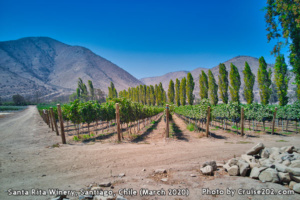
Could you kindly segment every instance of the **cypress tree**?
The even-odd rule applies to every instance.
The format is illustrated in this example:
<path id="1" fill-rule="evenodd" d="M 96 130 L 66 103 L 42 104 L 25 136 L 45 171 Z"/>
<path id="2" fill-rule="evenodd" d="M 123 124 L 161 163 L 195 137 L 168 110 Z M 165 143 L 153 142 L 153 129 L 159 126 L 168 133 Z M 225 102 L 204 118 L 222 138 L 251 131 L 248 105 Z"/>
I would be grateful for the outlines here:
<path id="1" fill-rule="evenodd" d="M 155 94 L 153 85 L 150 85 L 150 101 L 152 106 L 156 105 L 155 104 Z"/>
<path id="2" fill-rule="evenodd" d="M 174 83 L 172 79 L 171 79 L 169 83 L 168 94 L 168 99 L 170 103 L 174 104 L 174 98 L 175 94 L 174 87 Z"/>
<path id="3" fill-rule="evenodd" d="M 199 93 L 201 100 L 203 99 L 207 99 L 208 97 L 208 78 L 205 72 L 202 70 L 200 75 L 199 77 L 199 81 L 200 95 Z"/>
<path id="4" fill-rule="evenodd" d="M 227 104 L 228 102 L 228 72 L 227 72 L 225 64 L 221 63 L 219 65 L 219 74 L 218 78 L 219 80 L 218 87 L 219 85 L 219 90 L 220 98 L 222 99 L 223 103 Z"/>
<path id="5" fill-rule="evenodd" d="M 253 74 L 249 65 L 246 61 L 245 63 L 245 67 L 243 71 L 244 77 L 244 95 L 247 102 L 247 104 L 252 104 L 252 103 L 254 99 L 253 89 L 255 80 L 255 75 Z"/>
<path id="6" fill-rule="evenodd" d="M 118 94 L 117 96 L 117 91 L 112 81 L 110 84 L 110 87 L 108 87 L 109 94 L 108 95 L 109 98 L 117 98 Z"/>
<path id="7" fill-rule="evenodd" d="M 234 102 L 240 102 L 239 99 L 239 92 L 241 83 L 240 78 L 239 72 L 236 66 L 231 63 L 231 68 L 229 77 L 230 79 L 230 90 L 231 100 Z"/>
<path id="8" fill-rule="evenodd" d="M 183 104 L 183 107 L 186 103 L 186 78 L 184 78 L 186 77 L 182 78 L 180 85 L 180 100 L 182 106 Z"/>
<path id="9" fill-rule="evenodd" d="M 162 105 L 163 101 L 166 100 L 164 96 L 164 91 L 161 81 L 158 86 L 158 102 L 159 104 L 157 105 Z"/>
<path id="10" fill-rule="evenodd" d="M 210 101 L 212 105 L 216 105 L 218 102 L 218 84 L 217 86 L 216 81 L 210 69 L 208 72 L 208 92 Z"/>
<path id="11" fill-rule="evenodd" d="M 158 85 L 156 83 L 155 86 L 155 97 L 156 101 L 155 99 L 157 107 L 159 104 L 159 98 L 158 93 L 159 93 L 158 89 Z"/>
<path id="12" fill-rule="evenodd" d="M 287 92 L 288 88 L 288 84 L 289 80 L 287 72 L 288 72 L 286 63 L 283 55 L 279 55 L 276 59 L 276 61 L 274 69 L 274 73 L 275 81 L 277 92 L 279 103 L 280 106 L 283 106 L 287 104 L 288 102 Z"/>
<path id="13" fill-rule="evenodd" d="M 76 89 L 77 99 L 80 99 L 80 89 L 78 88 Z"/>
<path id="14" fill-rule="evenodd" d="M 190 72 L 189 74 L 188 72 L 187 77 L 186 90 L 187 100 L 189 105 L 193 105 L 194 98 L 193 94 L 194 86 L 194 82 L 193 77 Z"/>
<path id="15" fill-rule="evenodd" d="M 146 101 L 147 105 L 150 105 L 151 104 L 150 95 L 150 86 L 146 86 Z"/>
<path id="16" fill-rule="evenodd" d="M 176 78 L 175 89 L 175 97 L 176 105 L 179 106 L 180 106 L 180 82 L 178 78 Z"/>
<path id="17" fill-rule="evenodd" d="M 264 59 L 264 57 L 260 57 L 259 60 L 259 66 L 257 75 L 258 80 L 258 84 L 260 96 L 261 102 L 263 105 L 267 105 L 269 103 L 269 99 L 271 94 L 271 88 L 270 90 L 271 82 L 271 70 L 267 71 L 267 65 Z"/>
<path id="18" fill-rule="evenodd" d="M 91 80 L 88 80 L 88 85 L 90 93 L 91 99 L 92 100 L 94 100 L 94 89 L 93 84 Z"/>

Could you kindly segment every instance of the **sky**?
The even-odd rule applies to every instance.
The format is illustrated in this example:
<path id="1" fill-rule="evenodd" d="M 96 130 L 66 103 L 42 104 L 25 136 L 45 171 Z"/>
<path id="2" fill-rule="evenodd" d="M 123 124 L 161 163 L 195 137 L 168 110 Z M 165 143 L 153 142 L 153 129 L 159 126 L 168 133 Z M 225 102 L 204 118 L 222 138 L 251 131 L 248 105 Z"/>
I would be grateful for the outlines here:
<path id="1" fill-rule="evenodd" d="M 109 60 L 138 78 L 158 76 L 171 72 L 184 70 L 189 71 L 199 67 L 211 68 L 236 56 L 243 55 L 258 57 L 263 56 L 268 63 L 275 63 L 275 56 L 270 54 L 276 41 L 268 42 L 263 8 L 266 4 L 266 0 L 217 0 L 213 1 L 191 0 L 180 1 L 133 0 L 74 0 L 70 1 L 60 0 L 0 0 L 0 41 L 14 40 L 25 37 L 40 36 L 46 36 L 70 45 L 84 46 L 99 55 Z M 287 47 L 281 52 L 287 55 Z"/>

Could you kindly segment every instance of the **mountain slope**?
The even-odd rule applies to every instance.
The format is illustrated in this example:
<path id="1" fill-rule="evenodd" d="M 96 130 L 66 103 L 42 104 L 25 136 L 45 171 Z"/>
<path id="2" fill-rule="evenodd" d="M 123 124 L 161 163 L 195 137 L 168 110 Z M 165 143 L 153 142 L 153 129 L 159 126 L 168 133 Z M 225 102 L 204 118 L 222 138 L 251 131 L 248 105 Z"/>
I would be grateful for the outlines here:
<path id="1" fill-rule="evenodd" d="M 95 54 L 87 48 L 76 46 L 71 46 L 47 37 L 29 37 L 12 41 L 0 42 L 0 66 L 1 70 L 0 75 L 0 91 L 2 98 L 7 98 L 14 94 L 18 93 L 26 96 L 33 95 L 35 91 L 39 91 L 43 95 L 48 95 L 52 93 L 57 95 L 64 94 L 69 94 L 75 90 L 77 86 L 77 81 L 80 76 L 86 84 L 88 80 L 92 80 L 95 88 L 99 88 L 107 92 L 107 88 L 112 80 L 118 91 L 130 87 L 136 86 L 142 83 L 126 71 L 109 61 Z"/>

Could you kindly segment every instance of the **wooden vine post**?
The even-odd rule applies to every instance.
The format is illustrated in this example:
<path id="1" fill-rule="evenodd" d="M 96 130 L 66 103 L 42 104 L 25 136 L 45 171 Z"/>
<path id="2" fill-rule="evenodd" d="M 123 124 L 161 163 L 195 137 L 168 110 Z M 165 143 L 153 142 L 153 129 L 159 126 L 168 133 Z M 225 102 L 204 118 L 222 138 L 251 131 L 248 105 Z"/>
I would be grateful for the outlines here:
<path id="1" fill-rule="evenodd" d="M 47 110 L 45 110 L 47 122 L 47 124 L 49 127 L 50 129 L 50 120 L 49 115 Z"/>
<path id="2" fill-rule="evenodd" d="M 166 133 L 165 137 L 168 138 L 169 138 L 169 106 L 170 105 L 166 104 L 166 131 L 165 135 Z"/>
<path id="3" fill-rule="evenodd" d="M 51 111 L 52 110 L 49 110 L 49 114 L 50 120 L 52 131 L 54 131 L 54 127 L 53 114 Z"/>
<path id="4" fill-rule="evenodd" d="M 61 133 L 62 143 L 65 144 L 66 144 L 66 140 L 64 130 L 64 128 L 62 114 L 60 104 L 57 104 L 57 108 L 59 120 L 60 121 Z"/>
<path id="5" fill-rule="evenodd" d="M 54 124 L 55 130 L 58 137 L 59 133 L 56 121 L 55 116 L 53 110 L 52 106 L 51 108 L 50 106 L 50 110 L 52 117 L 53 120 L 52 120 Z"/>
<path id="6" fill-rule="evenodd" d="M 241 111 L 241 136 L 244 136 L 244 109 L 242 106 Z"/>
<path id="7" fill-rule="evenodd" d="M 277 107 L 275 107 L 275 110 L 273 115 L 272 126 L 272 136 L 274 133 L 275 121 L 276 117 Z"/>
<path id="8" fill-rule="evenodd" d="M 116 119 L 117 127 L 118 141 L 121 142 L 121 137 L 120 122 L 119 107 L 119 103 L 116 103 Z"/>
<path id="9" fill-rule="evenodd" d="M 210 106 L 208 106 L 207 120 L 206 127 L 206 135 L 205 133 L 206 137 L 208 137 L 209 131 L 210 115 Z"/>

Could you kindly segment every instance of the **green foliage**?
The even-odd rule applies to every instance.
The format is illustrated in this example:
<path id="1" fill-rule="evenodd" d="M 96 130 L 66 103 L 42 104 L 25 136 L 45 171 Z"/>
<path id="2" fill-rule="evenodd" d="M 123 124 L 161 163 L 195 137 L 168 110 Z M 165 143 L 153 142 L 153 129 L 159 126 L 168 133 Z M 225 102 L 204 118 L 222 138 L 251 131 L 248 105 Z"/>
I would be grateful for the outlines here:
<path id="1" fill-rule="evenodd" d="M 74 136 L 73 139 L 75 141 L 79 141 L 79 140 L 78 136 Z"/>
<path id="2" fill-rule="evenodd" d="M 234 102 L 238 102 L 239 104 L 239 92 L 241 83 L 240 78 L 239 72 L 236 66 L 231 63 L 231 68 L 229 77 L 230 77 L 230 88 L 231 100 Z"/>
<path id="3" fill-rule="evenodd" d="M 88 80 L 88 85 L 91 97 L 91 100 L 94 100 L 94 96 L 95 96 L 93 84 L 91 80 Z"/>
<path id="4" fill-rule="evenodd" d="M 276 61 L 274 69 L 274 75 L 277 92 L 278 95 L 279 105 L 282 106 L 286 105 L 288 102 L 287 92 L 288 88 L 288 84 L 289 80 L 287 72 L 287 66 L 283 55 L 279 55 L 276 59 Z"/>
<path id="5" fill-rule="evenodd" d="M 193 105 L 194 98 L 193 94 L 194 86 L 195 85 L 194 82 L 193 77 L 190 72 L 187 75 L 186 90 L 187 101 L 189 105 Z"/>
<path id="6" fill-rule="evenodd" d="M 26 102 L 24 97 L 18 94 L 14 95 L 12 97 L 14 104 L 15 105 L 19 106 L 24 105 L 26 105 Z"/>
<path id="7" fill-rule="evenodd" d="M 184 78 L 186 77 L 182 78 L 180 85 L 180 100 L 182 106 L 183 104 L 183 107 L 186 103 L 186 78 Z"/>
<path id="8" fill-rule="evenodd" d="M 269 99 L 271 94 L 271 88 L 270 90 L 271 82 L 271 70 L 267 71 L 267 65 L 263 57 L 260 57 L 259 60 L 259 66 L 257 75 L 258 80 L 258 84 L 260 96 L 261 102 L 263 105 L 267 105 L 269 103 Z"/>
<path id="9" fill-rule="evenodd" d="M 177 77 L 176 79 L 175 88 L 175 96 L 176 106 L 180 106 L 180 81 Z"/>
<path id="10" fill-rule="evenodd" d="M 199 78 L 199 84 L 200 92 L 199 96 L 200 94 L 200 98 L 201 100 L 203 99 L 207 99 L 208 97 L 208 80 L 207 76 L 203 70 L 202 70 L 200 75 Z"/>
<path id="11" fill-rule="evenodd" d="M 117 98 L 117 91 L 112 81 L 110 84 L 110 87 L 108 87 L 108 97 L 111 98 Z"/>
<path id="12" fill-rule="evenodd" d="M 253 102 L 254 98 L 253 89 L 255 81 L 255 75 L 253 74 L 249 65 L 246 61 L 245 63 L 245 67 L 243 71 L 244 77 L 244 95 L 247 102 L 247 104 L 251 104 Z"/>
<path id="13" fill-rule="evenodd" d="M 195 125 L 193 124 L 189 124 L 188 123 L 187 128 L 189 131 L 194 131 L 195 129 Z"/>
<path id="14" fill-rule="evenodd" d="M 174 112 L 180 115 L 182 115 L 191 118 L 195 119 L 202 120 L 206 119 L 207 117 L 208 106 L 210 106 L 210 103 L 208 99 L 205 99 L 201 100 L 199 105 L 189 105 L 177 107 L 174 108 Z"/>
<path id="15" fill-rule="evenodd" d="M 219 85 L 219 90 L 220 98 L 222 99 L 223 103 L 227 104 L 228 102 L 228 72 L 227 72 L 225 64 L 221 63 L 219 65 L 219 74 L 218 79 L 219 77 L 219 82 L 218 87 Z"/>
<path id="16" fill-rule="evenodd" d="M 217 86 L 216 81 L 210 69 L 208 72 L 208 93 L 210 101 L 210 102 L 212 105 L 216 105 L 218 102 L 218 93 L 217 95 L 218 89 L 218 84 Z"/>

